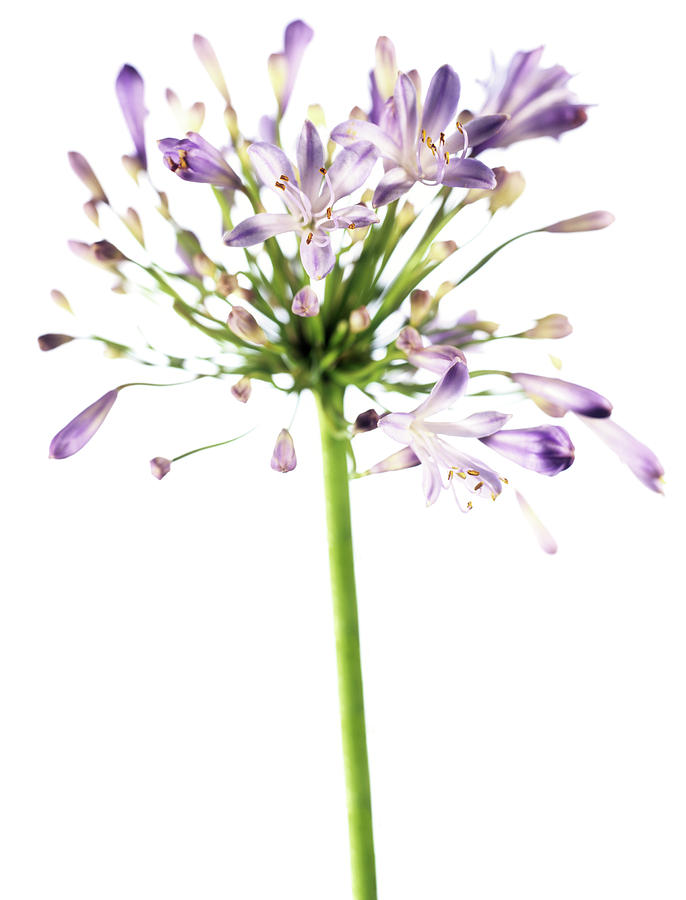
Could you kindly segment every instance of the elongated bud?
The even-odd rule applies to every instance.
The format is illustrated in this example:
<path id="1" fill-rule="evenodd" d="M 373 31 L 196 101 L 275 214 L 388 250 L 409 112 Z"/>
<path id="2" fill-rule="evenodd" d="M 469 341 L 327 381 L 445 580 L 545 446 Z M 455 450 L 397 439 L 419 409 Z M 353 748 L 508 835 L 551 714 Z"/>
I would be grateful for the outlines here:
<path id="1" fill-rule="evenodd" d="M 463 203 L 470 204 L 484 198 L 488 199 L 489 209 L 492 214 L 501 208 L 506 208 L 512 205 L 521 195 L 525 188 L 525 180 L 521 172 L 510 172 L 503 167 L 497 167 L 493 169 L 496 179 L 496 187 L 492 190 L 486 190 L 474 189 L 469 191 Z"/>
<path id="2" fill-rule="evenodd" d="M 312 104 L 308 106 L 306 117 L 317 127 L 326 128 L 326 123 L 324 109 L 320 104 Z"/>
<path id="3" fill-rule="evenodd" d="M 615 452 L 641 482 L 650 489 L 658 493 L 663 493 L 663 484 L 664 468 L 652 450 L 640 442 L 609 418 L 601 420 L 579 416 L 582 421 Z"/>
<path id="4" fill-rule="evenodd" d="M 108 269 L 115 269 L 118 264 L 127 260 L 127 257 L 112 244 L 109 241 L 103 240 L 92 244 L 76 241 L 68 241 L 68 246 L 75 254 L 83 259 L 101 267 Z"/>
<path id="5" fill-rule="evenodd" d="M 615 218 L 610 212 L 604 211 L 594 211 L 579 216 L 559 221 L 540 230 L 551 233 L 568 233 L 589 231 L 602 229 L 607 227 L 613 223 Z"/>
<path id="6" fill-rule="evenodd" d="M 193 47 L 200 61 L 214 84 L 228 105 L 231 105 L 230 97 L 224 76 L 215 53 L 209 41 L 204 37 L 196 33 L 193 38 Z"/>
<path id="7" fill-rule="evenodd" d="M 70 342 L 74 340 L 74 337 L 66 334 L 54 333 L 47 333 L 39 336 L 37 340 L 41 351 L 49 351 Z"/>
<path id="8" fill-rule="evenodd" d="M 240 136 L 236 111 L 229 103 L 225 108 L 224 113 L 224 122 L 233 142 L 234 146 L 237 144 Z"/>
<path id="9" fill-rule="evenodd" d="M 415 327 L 421 325 L 430 313 L 433 302 L 429 291 L 417 289 L 410 294 L 410 324 Z"/>
<path id="10" fill-rule="evenodd" d="M 122 217 L 122 220 L 130 232 L 138 242 L 140 244 L 144 247 L 145 245 L 141 220 L 139 215 L 135 209 L 130 206 Z"/>
<path id="11" fill-rule="evenodd" d="M 353 334 L 360 333 L 367 329 L 371 322 L 370 314 L 366 307 L 359 307 L 351 312 L 349 316 L 349 324 L 350 330 Z"/>
<path id="12" fill-rule="evenodd" d="M 170 212 L 168 196 L 166 192 L 159 191 L 158 194 L 159 200 L 159 204 L 156 208 L 159 213 L 168 221 L 171 221 L 172 217 Z"/>
<path id="13" fill-rule="evenodd" d="M 95 175 L 90 165 L 83 155 L 75 151 L 70 151 L 68 155 L 69 162 L 74 172 L 90 192 L 93 201 L 98 202 L 108 203 L 108 199 L 99 181 Z"/>
<path id="14" fill-rule="evenodd" d="M 123 155 L 121 158 L 122 165 L 129 176 L 138 184 L 138 176 L 144 169 L 137 156 Z"/>
<path id="15" fill-rule="evenodd" d="M 303 317 L 312 317 L 318 315 L 320 306 L 319 298 L 314 290 L 309 286 L 305 286 L 297 292 L 293 299 L 291 307 L 293 314 Z"/>
<path id="16" fill-rule="evenodd" d="M 532 328 L 522 333 L 520 336 L 531 339 L 560 339 L 572 333 L 573 329 L 569 321 L 566 316 L 559 314 L 551 314 L 535 321 L 538 323 Z"/>
<path id="17" fill-rule="evenodd" d="M 231 393 L 235 399 L 242 403 L 246 403 L 250 397 L 251 393 L 251 379 L 247 376 L 242 376 L 238 382 L 231 386 Z"/>
<path id="18" fill-rule="evenodd" d="M 163 457 L 154 457 L 150 462 L 151 473 L 156 479 L 161 480 L 170 470 L 172 462 L 168 459 Z"/>
<path id="19" fill-rule="evenodd" d="M 50 458 L 62 459 L 71 456 L 80 450 L 93 436 L 102 424 L 117 398 L 119 389 L 117 388 L 108 392 L 80 413 L 55 435 L 50 445 L 49 454 Z"/>
<path id="20" fill-rule="evenodd" d="M 562 417 L 569 411 L 593 418 L 606 418 L 611 414 L 612 405 L 606 398 L 592 390 L 576 384 L 558 379 L 524 373 L 511 373 L 510 378 L 521 387 L 532 400 L 547 414 L 554 417 Z"/>
<path id="21" fill-rule="evenodd" d="M 362 433 L 368 432 L 377 428 L 380 416 L 374 409 L 368 409 L 358 415 L 352 427 L 352 432 L 353 436 Z"/>
<path id="22" fill-rule="evenodd" d="M 267 344 L 267 339 L 264 332 L 250 312 L 241 306 L 237 305 L 232 308 L 226 323 L 233 333 L 242 339 L 251 343 L 262 345 Z"/>
<path id="23" fill-rule="evenodd" d="M 193 255 L 192 259 L 193 267 L 200 276 L 204 277 L 215 278 L 217 271 L 217 266 L 205 253 L 201 252 Z"/>
<path id="24" fill-rule="evenodd" d="M 133 158 L 138 164 L 139 169 L 147 169 L 147 159 L 145 145 L 144 121 L 148 114 L 144 101 L 144 83 L 142 77 L 134 67 L 128 64 L 123 66 L 118 75 L 116 82 L 116 92 L 126 124 L 133 141 L 137 156 Z"/>
<path id="25" fill-rule="evenodd" d="M 432 261 L 441 262 L 446 259 L 458 249 L 457 244 L 453 241 L 439 241 L 432 244 L 429 250 L 428 259 Z"/>
<path id="26" fill-rule="evenodd" d="M 465 357 L 463 352 L 456 347 L 450 345 L 434 344 L 424 347 L 422 337 L 416 329 L 409 325 L 402 329 L 396 342 L 396 346 L 406 354 L 410 363 L 418 368 L 425 368 L 440 375 L 444 374 L 458 358 L 464 361 Z"/>
<path id="27" fill-rule="evenodd" d="M 271 461 L 271 469 L 284 473 L 291 471 L 296 467 L 297 462 L 294 445 L 291 435 L 287 429 L 282 429 L 277 438 Z"/>
<path id="28" fill-rule="evenodd" d="M 422 349 L 423 343 L 421 336 L 417 330 L 411 326 L 407 326 L 401 330 L 396 341 L 396 346 L 403 352 L 408 353 L 412 351 Z"/>
<path id="29" fill-rule="evenodd" d="M 554 425 L 546 425 L 520 429 L 502 429 L 488 436 L 480 438 L 481 442 L 505 457 L 526 468 L 548 476 L 554 476 L 570 467 L 574 460 L 575 449 L 568 434 L 564 428 Z"/>
<path id="30" fill-rule="evenodd" d="M 97 227 L 99 227 L 99 216 L 97 204 L 92 198 L 83 205 L 83 210 L 88 219 Z"/>
<path id="31" fill-rule="evenodd" d="M 387 36 L 380 36 L 376 42 L 374 75 L 377 88 L 382 99 L 386 100 L 393 96 L 394 87 L 398 73 L 395 48 L 392 41 Z"/>
<path id="32" fill-rule="evenodd" d="M 409 228 L 415 220 L 416 216 L 416 212 L 413 204 L 406 200 L 396 215 L 396 228 L 402 232 Z"/>
<path id="33" fill-rule="evenodd" d="M 268 69 L 271 82 L 281 115 L 285 112 L 292 92 L 305 49 L 313 37 L 313 31 L 307 24 L 300 20 L 292 21 L 286 28 L 284 35 L 284 48 L 283 52 L 271 54 L 268 60 Z"/>
<path id="34" fill-rule="evenodd" d="M 50 293 L 51 298 L 56 304 L 69 313 L 73 315 L 73 311 L 68 300 L 64 294 L 60 290 L 53 289 Z"/>

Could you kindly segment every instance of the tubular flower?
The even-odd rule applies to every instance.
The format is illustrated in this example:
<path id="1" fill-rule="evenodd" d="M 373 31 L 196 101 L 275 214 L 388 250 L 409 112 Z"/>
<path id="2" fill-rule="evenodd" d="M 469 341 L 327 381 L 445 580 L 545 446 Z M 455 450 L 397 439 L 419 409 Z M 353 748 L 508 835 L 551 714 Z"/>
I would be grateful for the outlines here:
<path id="1" fill-rule="evenodd" d="M 290 98 L 306 47 L 312 39 L 314 32 L 303 20 L 295 20 L 286 27 L 284 35 L 284 51 L 270 55 L 268 62 L 268 69 L 279 108 L 279 114 L 283 115 L 288 105 Z"/>
<path id="2" fill-rule="evenodd" d="M 523 429 L 504 429 L 479 439 L 487 446 L 525 468 L 550 476 L 556 475 L 570 467 L 574 460 L 574 447 L 566 430 L 559 426 L 539 426 Z"/>
<path id="3" fill-rule="evenodd" d="M 406 193 L 418 181 L 424 184 L 486 189 L 495 188 L 496 180 L 492 170 L 477 160 L 466 157 L 471 143 L 476 139 L 483 140 L 502 127 L 507 117 L 499 115 L 475 118 L 466 130 L 458 120 L 455 132 L 447 138 L 445 132 L 456 111 L 460 94 L 460 83 L 456 72 L 447 64 L 438 69 L 431 80 L 420 120 L 417 90 L 411 78 L 405 73 L 398 74 L 392 99 L 385 104 L 379 124 L 350 118 L 333 129 L 331 138 L 345 147 L 359 140 L 372 142 L 388 169 L 376 188 L 372 202 L 375 208 L 389 203 Z"/>
<path id="4" fill-rule="evenodd" d="M 57 459 L 67 458 L 82 449 L 99 429 L 117 399 L 119 388 L 109 391 L 81 412 L 53 437 L 49 450 L 49 457 Z"/>
<path id="5" fill-rule="evenodd" d="M 158 141 L 158 146 L 164 157 L 164 161 L 168 168 L 183 180 L 200 183 L 206 183 L 239 191 L 243 187 L 240 178 L 228 164 L 221 153 L 196 132 L 188 131 L 185 139 L 166 138 Z"/>
<path id="6" fill-rule="evenodd" d="M 509 375 L 547 415 L 558 418 L 570 411 L 589 417 L 602 419 L 611 416 L 612 404 L 606 398 L 592 390 L 560 379 L 521 373 L 514 373 Z"/>
<path id="7" fill-rule="evenodd" d="M 658 493 L 663 493 L 662 483 L 664 474 L 663 466 L 652 450 L 640 442 L 609 418 L 600 420 L 581 415 L 579 417 L 630 469 L 637 478 L 648 488 Z"/>
<path id="8" fill-rule="evenodd" d="M 148 113 L 144 103 L 144 82 L 137 70 L 133 66 L 126 64 L 120 71 L 116 81 L 116 92 L 128 129 L 133 140 L 136 152 L 136 161 L 141 169 L 147 169 L 147 158 L 145 146 L 144 121 Z"/>
<path id="9" fill-rule="evenodd" d="M 516 142 L 542 136 L 558 137 L 563 133 L 585 124 L 587 105 L 576 102 L 576 96 L 566 87 L 571 75 L 560 65 L 544 68 L 539 65 L 544 48 L 540 47 L 530 51 L 516 53 L 506 68 L 495 68 L 487 85 L 488 96 L 479 116 L 507 113 L 508 119 L 500 130 L 486 137 L 472 138 L 472 156 L 477 155 L 487 148 L 508 146 Z"/>
<path id="10" fill-rule="evenodd" d="M 293 231 L 300 235 L 300 257 L 306 272 L 315 279 L 325 278 L 336 262 L 329 234 L 335 229 L 363 227 L 379 222 L 378 216 L 362 204 L 334 210 L 335 203 L 360 187 L 370 173 L 375 161 L 375 150 L 368 142 L 358 142 L 340 152 L 328 170 L 324 166 L 324 148 L 314 125 L 306 119 L 298 142 L 297 159 L 299 178 L 282 150 L 273 145 L 259 142 L 251 145 L 248 151 L 253 165 L 261 180 L 279 194 L 290 212 L 283 214 L 260 213 L 245 220 L 223 237 L 229 247 L 244 247 L 259 243 L 273 236 Z"/>

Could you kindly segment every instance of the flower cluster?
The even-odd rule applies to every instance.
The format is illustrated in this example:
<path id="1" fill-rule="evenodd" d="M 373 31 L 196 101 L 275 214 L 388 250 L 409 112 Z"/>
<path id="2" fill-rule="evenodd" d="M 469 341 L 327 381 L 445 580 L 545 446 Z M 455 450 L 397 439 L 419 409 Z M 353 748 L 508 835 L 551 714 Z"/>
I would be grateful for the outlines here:
<path id="1" fill-rule="evenodd" d="M 292 155 L 279 137 L 301 62 L 314 33 L 303 21 L 287 26 L 283 50 L 268 57 L 277 110 L 252 124 L 259 139 L 242 130 L 218 59 L 207 38 L 195 35 L 193 48 L 224 103 L 225 141 L 216 147 L 200 134 L 206 109 L 199 101 L 186 110 L 173 90 L 166 91 L 170 109 L 187 133 L 157 140 L 158 155 L 150 151 L 144 81 L 134 66 L 124 65 L 116 80 L 116 94 L 135 150 L 122 161 L 141 191 L 141 200 L 152 197 L 162 226 L 173 236 L 181 265 L 174 272 L 159 264 L 148 250 L 137 209 L 118 210 L 82 153 L 69 154 L 71 167 L 90 194 L 83 210 L 97 229 L 104 207 L 117 216 L 135 239 L 137 251 L 125 254 L 103 233 L 96 241 L 70 241 L 73 252 L 115 278 L 114 291 L 164 301 L 163 314 L 179 317 L 207 342 L 207 356 L 182 358 L 158 345 L 131 346 L 99 336 L 77 337 L 102 342 L 110 356 L 181 369 L 195 378 L 232 379 L 230 394 L 241 404 L 249 401 L 254 380 L 292 394 L 313 391 L 340 441 L 378 429 L 397 447 L 393 453 L 357 476 L 421 466 L 427 505 L 449 491 L 465 513 L 481 500 L 495 501 L 511 482 L 510 464 L 553 477 L 572 466 L 575 450 L 568 431 L 559 424 L 511 423 L 527 398 L 552 419 L 573 413 L 618 455 L 649 489 L 661 492 L 663 470 L 655 455 L 614 421 L 611 402 L 591 389 L 548 375 L 472 366 L 474 350 L 497 351 L 499 341 L 558 340 L 572 332 L 567 316 L 554 312 L 512 334 L 502 334 L 498 325 L 469 309 L 445 320 L 443 298 L 473 276 L 507 245 L 530 234 L 562 234 L 606 228 L 614 218 L 605 211 L 590 212 L 519 234 L 487 252 L 467 273 L 430 288 L 430 273 L 456 258 L 457 245 L 445 231 L 462 211 L 479 203 L 488 217 L 516 202 L 526 187 L 522 175 L 503 166 L 503 150 L 518 141 L 558 136 L 585 123 L 587 107 L 568 90 L 569 74 L 562 66 L 542 67 L 542 48 L 517 54 L 485 82 L 486 97 L 476 113 L 460 107 L 462 82 L 450 64 L 440 65 L 423 93 L 419 73 L 398 70 L 394 45 L 386 36 L 377 41 L 368 113 L 356 105 L 348 118 L 323 135 L 324 110 L 310 106 Z M 220 219 L 213 244 L 203 246 L 191 227 L 175 217 L 169 197 L 175 178 L 192 183 L 178 188 L 212 192 Z M 63 459 L 83 448 L 100 427 L 128 382 L 114 387 L 73 418 L 51 441 L 50 456 Z M 457 403 L 474 403 L 474 396 L 502 394 L 509 411 L 474 409 L 459 421 L 433 418 Z M 297 467 L 291 426 L 279 429 L 270 467 L 283 474 Z M 352 425 L 345 417 L 344 394 L 351 387 L 376 407 L 360 411 Z M 152 475 L 162 480 L 177 460 L 208 447 L 151 460 Z M 547 552 L 555 551 L 554 543 L 521 495 L 515 492 Z M 412 412 L 391 412 L 386 404 L 393 393 L 420 399 Z M 53 332 L 38 339 L 45 351 L 72 343 L 77 336 Z M 69 312 L 66 295 L 54 290 L 54 301 Z M 428 381 L 414 375 L 423 369 L 432 374 Z M 474 389 L 487 378 L 487 390 Z"/>

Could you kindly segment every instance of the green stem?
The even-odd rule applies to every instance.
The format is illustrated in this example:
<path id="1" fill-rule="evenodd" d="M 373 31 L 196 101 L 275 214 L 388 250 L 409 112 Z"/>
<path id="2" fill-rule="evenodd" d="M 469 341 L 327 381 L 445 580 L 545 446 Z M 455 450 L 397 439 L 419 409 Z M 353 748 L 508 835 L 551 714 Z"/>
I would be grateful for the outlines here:
<path id="1" fill-rule="evenodd" d="M 334 422 L 343 417 L 343 389 L 327 385 L 317 397 L 321 435 L 329 546 L 330 573 L 333 601 L 343 753 L 346 787 L 353 894 L 354 900 L 377 900 L 368 757 L 367 753 L 358 621 L 354 569 L 347 462 L 349 441 L 333 431 Z"/>

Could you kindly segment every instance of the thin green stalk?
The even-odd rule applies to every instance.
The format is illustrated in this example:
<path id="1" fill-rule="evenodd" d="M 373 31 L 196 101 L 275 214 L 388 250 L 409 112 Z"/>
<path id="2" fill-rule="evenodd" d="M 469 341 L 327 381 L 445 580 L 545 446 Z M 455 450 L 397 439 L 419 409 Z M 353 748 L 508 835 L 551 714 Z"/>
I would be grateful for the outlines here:
<path id="1" fill-rule="evenodd" d="M 330 573 L 333 601 L 342 738 L 347 801 L 353 893 L 354 900 L 373 900 L 377 898 L 368 759 L 367 753 L 358 621 L 354 569 L 347 463 L 349 441 L 332 430 L 332 419 L 337 420 L 343 417 L 343 389 L 328 385 L 317 397 L 321 435 L 329 546 Z"/>

